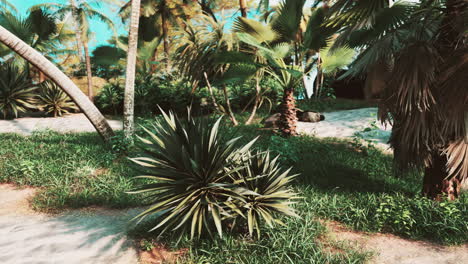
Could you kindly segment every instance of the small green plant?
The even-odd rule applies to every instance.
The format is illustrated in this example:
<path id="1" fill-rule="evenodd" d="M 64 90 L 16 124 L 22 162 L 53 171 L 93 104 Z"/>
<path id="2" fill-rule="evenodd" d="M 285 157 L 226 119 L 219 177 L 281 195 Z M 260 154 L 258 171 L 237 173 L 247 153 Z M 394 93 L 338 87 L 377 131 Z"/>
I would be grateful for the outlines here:
<path id="1" fill-rule="evenodd" d="M 139 245 L 141 250 L 146 251 L 150 251 L 154 249 L 155 247 L 155 241 L 151 239 L 142 239 Z"/>
<path id="2" fill-rule="evenodd" d="M 38 104 L 38 108 L 43 110 L 50 115 L 56 117 L 68 114 L 73 111 L 78 110 L 78 108 L 68 95 L 53 82 L 51 81 L 46 81 L 41 84 L 39 89 Z"/>
<path id="3" fill-rule="evenodd" d="M 194 119 L 189 111 L 186 119 L 180 119 L 171 113 L 168 115 L 161 110 L 164 118 L 154 122 L 151 128 L 145 128 L 148 138 L 140 138 L 141 142 L 140 147 L 145 154 L 131 160 L 136 163 L 145 175 L 136 178 L 149 180 L 148 183 L 130 193 L 148 193 L 153 197 L 152 206 L 136 217 L 141 219 L 150 215 L 155 215 L 159 222 L 150 231 L 160 230 L 160 235 L 169 230 L 178 232 L 180 238 L 183 233 L 190 233 L 191 239 L 216 232 L 221 236 L 224 229 L 247 218 L 248 225 L 251 235 L 256 229 L 258 234 L 262 219 L 269 225 L 281 222 L 274 217 L 275 213 L 295 215 L 294 211 L 289 206 L 294 194 L 287 186 L 292 178 L 287 171 L 281 171 L 275 160 L 271 160 L 267 154 L 252 155 L 249 150 L 257 139 L 255 139 L 239 148 L 236 143 L 239 137 L 223 143 L 220 139 L 219 132 L 220 118 L 215 122 L 205 118 Z"/>
<path id="4" fill-rule="evenodd" d="M 113 152 L 119 154 L 126 154 L 128 153 L 131 146 L 133 146 L 133 139 L 129 139 L 122 134 L 117 134 L 117 135 L 111 138 L 111 147 Z"/>

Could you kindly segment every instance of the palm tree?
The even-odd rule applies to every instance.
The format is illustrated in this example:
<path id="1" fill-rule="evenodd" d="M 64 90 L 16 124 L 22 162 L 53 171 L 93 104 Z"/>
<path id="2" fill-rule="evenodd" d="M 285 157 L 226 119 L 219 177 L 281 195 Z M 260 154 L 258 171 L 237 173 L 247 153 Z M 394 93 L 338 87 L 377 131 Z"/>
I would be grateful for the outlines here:
<path id="1" fill-rule="evenodd" d="M 30 46 L 43 54 L 50 60 L 55 60 L 57 55 L 66 54 L 72 54 L 74 51 L 64 48 L 62 46 L 72 39 L 72 32 L 69 30 L 64 22 L 58 22 L 55 18 L 45 11 L 40 8 L 29 13 L 27 17 L 23 18 L 7 11 L 0 12 L 0 24 L 12 33 L 24 41 Z M 25 69 L 30 76 L 34 69 L 30 69 L 29 64 L 24 60 L 9 49 L 0 45 L 0 55 L 6 60 L 12 60 L 17 65 Z M 40 79 L 39 82 L 44 80 L 43 74 L 39 72 Z"/>
<path id="2" fill-rule="evenodd" d="M 91 59 L 89 54 L 88 37 L 88 33 L 90 25 L 90 19 L 98 19 L 105 23 L 110 29 L 114 31 L 113 23 L 112 20 L 94 8 L 84 0 L 78 0 L 78 2 L 74 0 L 70 0 L 68 4 L 58 4 L 56 3 L 42 4 L 31 7 L 31 11 L 40 8 L 46 8 L 50 10 L 53 10 L 56 15 L 63 19 L 66 15 L 71 14 L 76 31 L 76 37 L 80 59 L 83 63 L 83 58 L 86 65 L 87 78 L 88 82 L 88 97 L 92 100 L 94 95 L 93 94 Z M 84 58 L 82 55 L 84 51 Z"/>
<path id="3" fill-rule="evenodd" d="M 151 41 L 155 38 L 160 36 L 162 39 L 165 59 L 166 71 L 170 70 L 171 61 L 170 52 L 170 45 L 169 40 L 171 27 L 178 27 L 185 24 L 188 19 L 194 13 L 193 6 L 188 6 L 183 0 L 142 0 L 140 14 L 141 14 L 140 27 L 140 31 L 143 31 L 148 34 L 141 34 L 141 38 L 145 41 Z M 128 1 L 121 9 L 120 13 L 123 18 L 127 18 L 129 14 L 129 10 L 132 1 Z M 157 50 L 154 51 L 153 61 L 157 61 Z M 156 66 L 153 66 L 153 71 Z"/>
<path id="4" fill-rule="evenodd" d="M 107 141 L 114 135 L 112 129 L 104 117 L 94 105 L 66 75 L 62 72 L 52 63 L 37 51 L 32 48 L 19 38 L 7 30 L 2 26 L 0 26 L 0 42 L 2 43 L 14 51 L 45 74 L 58 85 L 63 89 L 85 114 L 102 137 Z"/>
<path id="5" fill-rule="evenodd" d="M 129 32 L 129 41 L 127 55 L 127 64 L 126 81 L 124 99 L 124 131 L 126 139 L 131 139 L 133 135 L 134 131 L 134 94 L 136 62 L 137 54 L 138 37 L 138 33 L 140 10 L 140 0 L 132 0 L 131 13 L 130 27 Z"/>
<path id="6" fill-rule="evenodd" d="M 238 33 L 239 38 L 250 48 L 242 50 L 244 55 L 232 54 L 232 57 L 228 56 L 225 62 L 236 66 L 229 69 L 227 77 L 233 76 L 237 79 L 247 79 L 255 75 L 259 69 L 263 69 L 279 83 L 284 89 L 283 99 L 281 105 L 281 117 L 280 128 L 284 136 L 293 136 L 297 134 L 296 129 L 297 121 L 294 92 L 296 88 L 307 74 L 311 71 L 316 63 L 314 56 L 317 52 L 327 46 L 327 41 L 335 32 L 333 28 L 327 28 L 323 25 L 324 17 L 324 7 L 315 9 L 310 17 L 306 17 L 304 10 L 305 0 L 285 0 L 279 6 L 267 24 L 240 17 L 235 25 L 235 29 Z M 255 57 L 261 57 L 263 61 L 259 64 Z M 255 55 L 249 58 L 245 54 Z"/>
<path id="7" fill-rule="evenodd" d="M 336 43 L 349 45 L 364 50 L 352 66 L 349 74 L 365 73 L 375 65 L 385 63 L 390 79 L 386 85 L 379 111 L 379 117 L 384 122 L 392 122 L 393 128 L 390 143 L 394 150 L 395 163 L 402 169 L 413 167 L 425 169 L 422 194 L 433 199 L 440 199 L 442 195 L 448 195 L 449 200 L 459 197 L 461 182 L 468 177 L 468 94 L 466 88 L 468 65 L 468 50 L 466 28 L 468 0 L 422 1 L 418 3 L 406 2 L 390 3 L 386 0 L 374 0 L 350 1 L 338 0 L 330 9 L 334 11 L 329 24 L 341 28 L 343 33 Z"/>

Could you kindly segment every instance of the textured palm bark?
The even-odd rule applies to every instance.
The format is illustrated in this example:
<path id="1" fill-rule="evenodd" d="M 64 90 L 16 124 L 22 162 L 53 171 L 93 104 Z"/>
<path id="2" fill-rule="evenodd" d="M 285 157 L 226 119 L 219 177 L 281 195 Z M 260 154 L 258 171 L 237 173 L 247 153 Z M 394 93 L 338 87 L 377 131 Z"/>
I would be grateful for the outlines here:
<path id="1" fill-rule="evenodd" d="M 134 94 L 136 66 L 138 39 L 139 20 L 140 14 L 140 0 L 132 0 L 131 13 L 130 27 L 129 32 L 129 42 L 127 56 L 126 81 L 124 99 L 124 134 L 127 139 L 132 139 L 134 132 Z"/>
<path id="2" fill-rule="evenodd" d="M 88 96 L 91 101 L 93 101 L 94 96 L 93 89 L 92 74 L 91 61 L 89 52 L 88 43 L 85 41 L 83 44 L 84 48 L 86 63 L 87 82 L 88 92 Z"/>
<path id="3" fill-rule="evenodd" d="M 458 198 L 460 194 L 461 187 L 461 183 L 459 179 L 455 177 L 449 178 L 449 175 L 446 164 L 447 164 L 447 157 L 440 153 L 434 153 L 432 160 L 432 164 L 425 169 L 425 173 L 424 177 L 422 194 L 428 198 L 436 200 L 440 200 L 446 197 L 450 200 L 454 200 Z"/>
<path id="4" fill-rule="evenodd" d="M 288 88 L 284 90 L 283 100 L 281 107 L 281 117 L 279 127 L 283 135 L 288 137 L 297 135 L 297 121 L 298 121 L 297 117 L 295 101 L 294 94 L 294 88 Z"/>
<path id="5" fill-rule="evenodd" d="M 247 5 L 246 0 L 239 0 L 240 9 L 242 17 L 246 18 L 247 16 Z"/>
<path id="6" fill-rule="evenodd" d="M 166 59 L 166 71 L 169 72 L 170 70 L 170 51 L 168 39 L 169 26 L 168 24 L 167 17 L 166 19 L 164 12 L 161 17 L 162 28 L 163 34 L 163 41 L 164 51 Z"/>
<path id="7" fill-rule="evenodd" d="M 108 141 L 114 134 L 106 119 L 84 93 L 61 71 L 51 62 L 48 60 L 41 54 L 10 32 L 1 26 L 0 27 L 0 42 L 7 46 L 27 61 L 36 67 L 58 85 L 63 91 L 69 95 L 69 96 L 84 113 L 104 140 Z"/>
<path id="8" fill-rule="evenodd" d="M 439 152 L 433 154 L 431 160 L 431 164 L 425 168 L 425 172 L 422 193 L 427 197 L 438 200 L 445 196 L 449 199 L 453 200 L 459 197 L 461 185 L 460 177 L 452 177 L 447 170 L 447 157 L 439 151 Z M 467 45 L 459 42 L 459 36 L 463 33 L 463 29 L 457 27 L 464 18 L 464 13 L 468 7 L 468 0 L 447 0 L 445 4 L 446 6 L 445 12 L 439 31 L 439 36 L 436 43 L 437 47 L 442 58 L 448 58 L 453 55 L 458 48 L 464 48 L 460 45 Z M 461 175 L 462 177 L 466 177 L 466 175 Z M 458 140 L 454 138 L 453 140 Z"/>
<path id="9" fill-rule="evenodd" d="M 83 48 L 82 32 L 81 27 L 78 21 L 78 14 L 77 5 L 75 0 L 70 0 L 70 3 L 72 7 L 72 16 L 73 22 L 72 22 L 74 26 L 76 31 L 75 36 L 76 37 L 78 54 L 81 63 L 85 63 L 85 56 L 83 55 L 84 47 Z"/>

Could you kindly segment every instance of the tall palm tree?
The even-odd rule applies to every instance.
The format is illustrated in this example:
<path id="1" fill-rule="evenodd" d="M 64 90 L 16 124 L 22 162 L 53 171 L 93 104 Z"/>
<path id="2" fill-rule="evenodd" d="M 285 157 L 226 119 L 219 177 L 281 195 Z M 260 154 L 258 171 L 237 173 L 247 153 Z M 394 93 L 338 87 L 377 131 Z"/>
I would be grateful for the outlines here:
<path id="1" fill-rule="evenodd" d="M 94 96 L 93 92 L 91 60 L 89 50 L 88 41 L 88 34 L 90 26 L 90 19 L 98 19 L 105 23 L 110 29 L 114 31 L 114 22 L 101 12 L 95 9 L 88 3 L 84 0 L 69 0 L 69 4 L 60 4 L 54 3 L 42 4 L 31 7 L 31 11 L 40 8 L 46 8 L 54 11 L 55 14 L 62 19 L 67 15 L 71 14 L 72 19 L 76 30 L 76 37 L 78 49 L 78 53 L 82 62 L 85 61 L 88 84 L 88 97 L 92 100 Z M 84 58 L 82 55 L 84 52 Z"/>
<path id="2" fill-rule="evenodd" d="M 65 91 L 84 113 L 88 118 L 101 136 L 102 136 L 104 140 L 108 141 L 114 134 L 106 119 L 104 117 L 95 106 L 66 75 L 62 72 L 51 62 L 42 55 L 19 38 L 0 25 L 0 42 L 14 51 L 45 74 Z"/>
<path id="3" fill-rule="evenodd" d="M 128 45 L 127 58 L 126 81 L 124 99 L 124 131 L 126 139 L 131 139 L 133 135 L 134 131 L 134 97 L 135 75 L 137 54 L 138 36 L 138 32 L 140 12 L 140 0 L 132 0 L 131 13 L 130 25 L 129 34 L 129 41 Z"/>
<path id="4" fill-rule="evenodd" d="M 171 61 L 170 52 L 170 42 L 169 40 L 171 28 L 177 27 L 185 25 L 185 21 L 194 13 L 194 9 L 193 5 L 188 5 L 182 0 L 142 0 L 140 14 L 141 18 L 140 23 L 140 31 L 143 31 L 147 34 L 141 34 L 141 38 L 145 41 L 151 41 L 157 37 L 161 37 L 163 44 L 163 48 L 165 59 L 166 71 L 170 70 Z M 121 8 L 120 13 L 123 18 L 128 18 L 131 4 L 132 1 L 129 1 Z M 153 60 L 157 62 L 157 50 L 155 50 Z M 153 70 L 157 66 L 153 65 Z"/>
<path id="5" fill-rule="evenodd" d="M 468 0 L 422 1 L 418 3 L 402 1 L 390 4 L 387 0 L 374 0 L 350 1 L 338 0 L 331 8 L 334 14 L 330 19 L 332 26 L 340 27 L 343 33 L 337 42 L 364 50 L 352 65 L 350 74 L 364 73 L 375 65 L 385 63 L 390 79 L 386 85 L 379 111 L 381 121 L 393 123 L 393 128 L 390 143 L 394 150 L 395 163 L 401 168 L 416 167 L 425 169 L 422 194 L 436 200 L 447 194 L 451 200 L 459 196 L 461 182 L 468 177 L 468 94 L 465 86 L 468 81 L 468 39 L 466 28 Z"/>

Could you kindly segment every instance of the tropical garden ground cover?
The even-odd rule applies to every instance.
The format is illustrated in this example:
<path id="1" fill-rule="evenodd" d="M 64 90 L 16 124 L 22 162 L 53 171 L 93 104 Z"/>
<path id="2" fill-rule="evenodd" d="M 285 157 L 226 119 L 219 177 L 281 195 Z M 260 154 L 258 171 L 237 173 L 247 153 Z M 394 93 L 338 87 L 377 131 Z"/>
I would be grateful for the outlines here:
<path id="1" fill-rule="evenodd" d="M 368 258 L 368 254 L 346 247 L 337 255 L 329 255 L 316 241 L 327 232 L 319 219 L 336 220 L 356 230 L 371 232 L 387 232 L 410 238 L 428 240 L 450 245 L 466 243 L 467 221 L 467 195 L 455 202 L 439 203 L 419 196 L 421 183 L 419 173 L 415 172 L 395 178 L 391 157 L 374 148 L 358 149 L 352 142 L 333 139 L 320 139 L 304 136 L 287 140 L 269 131 L 263 131 L 256 125 L 233 128 L 226 124 L 222 129 L 225 136 L 242 135 L 245 142 L 260 134 L 258 149 L 270 149 L 273 153 L 282 155 L 281 160 L 285 166 L 294 166 L 294 171 L 301 174 L 294 183 L 294 187 L 302 197 L 297 206 L 300 218 L 285 219 L 286 226 L 273 229 L 266 228 L 261 240 L 255 240 L 243 235 L 229 235 L 222 239 L 202 240 L 194 244 L 185 238 L 176 246 L 174 240 L 166 238 L 159 241 L 175 248 L 189 248 L 188 255 L 194 262 L 205 260 L 217 263 L 230 259 L 235 263 L 272 263 L 279 260 L 300 263 L 306 262 L 359 263 Z M 35 186 L 40 190 L 31 202 L 35 209 L 42 211 L 57 212 L 66 208 L 81 208 L 89 206 L 102 206 L 110 208 L 124 208 L 141 206 L 143 197 L 124 193 L 139 184 L 131 178 L 137 174 L 127 159 L 102 142 L 96 134 L 59 134 L 51 132 L 41 132 L 29 137 L 7 134 L 2 134 L 0 162 L 1 181 L 14 183 L 23 186 Z M 133 236 L 151 241 L 150 235 L 146 232 L 151 223 L 142 224 L 129 233 Z M 114 150 L 119 148 L 115 142 Z M 129 150 L 129 156 L 135 155 Z M 252 251 L 257 254 L 247 254 Z"/>

